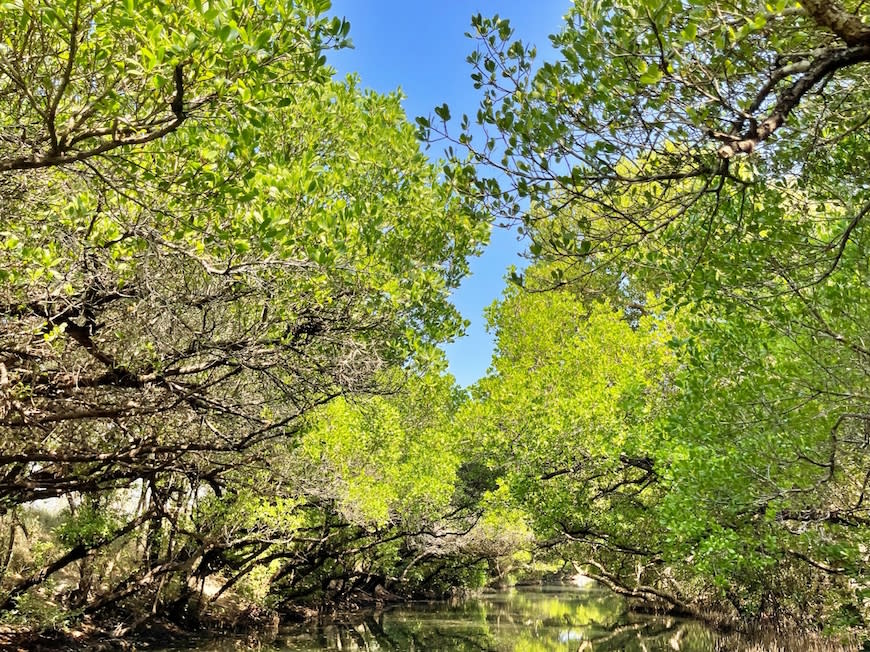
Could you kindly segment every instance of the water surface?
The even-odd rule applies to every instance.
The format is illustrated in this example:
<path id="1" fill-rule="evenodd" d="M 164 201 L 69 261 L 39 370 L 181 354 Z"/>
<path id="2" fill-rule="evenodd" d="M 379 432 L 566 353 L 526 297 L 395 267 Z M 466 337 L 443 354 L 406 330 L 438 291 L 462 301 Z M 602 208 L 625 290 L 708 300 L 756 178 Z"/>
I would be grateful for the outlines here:
<path id="1" fill-rule="evenodd" d="M 535 587 L 505 591 L 453 603 L 414 604 L 361 614 L 360 619 L 346 623 L 313 624 L 283 629 L 275 644 L 278 649 L 299 651 L 352 650 L 457 652 L 474 651 L 500 651 L 533 652 L 555 650 L 635 651 L 654 652 L 660 651 L 709 652 L 715 649 L 714 635 L 700 624 L 668 618 L 647 618 L 627 615 L 621 598 L 603 589 L 567 587 Z"/>
<path id="2" fill-rule="evenodd" d="M 546 651 L 603 652 L 782 652 L 795 650 L 821 652 L 861 649 L 855 646 L 831 647 L 816 640 L 748 640 L 715 632 L 698 622 L 665 617 L 645 616 L 627 613 L 622 599 L 607 590 L 594 587 L 552 586 L 513 589 L 455 602 L 415 603 L 362 612 L 340 622 L 307 623 L 282 628 L 272 643 L 261 649 L 283 652 L 358 651 L 399 652 L 542 652 Z M 201 652 L 238 649 L 244 642 L 237 640 L 225 640 L 200 648 Z"/>

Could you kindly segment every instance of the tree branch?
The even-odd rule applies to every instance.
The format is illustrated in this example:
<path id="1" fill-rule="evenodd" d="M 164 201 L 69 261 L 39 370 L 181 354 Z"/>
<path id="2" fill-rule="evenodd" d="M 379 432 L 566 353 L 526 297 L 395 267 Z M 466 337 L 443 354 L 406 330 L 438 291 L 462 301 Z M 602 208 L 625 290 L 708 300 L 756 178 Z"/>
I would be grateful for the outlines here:
<path id="1" fill-rule="evenodd" d="M 96 137 L 108 135 L 107 130 L 95 130 L 87 136 L 81 134 L 74 137 L 69 134 L 60 140 L 56 148 L 52 147 L 49 151 L 28 156 L 0 159 L 0 173 L 15 170 L 37 169 L 80 162 L 117 149 L 144 144 L 160 139 L 178 129 L 188 116 L 190 108 L 198 107 L 209 101 L 208 97 L 198 99 L 185 109 L 182 64 L 175 66 L 175 95 L 170 105 L 173 116 L 141 124 L 138 129 L 132 129 L 130 135 L 116 138 L 117 130 L 110 131 L 113 137 L 88 149 L 78 151 L 70 149 L 73 145 L 91 136 Z"/>
<path id="2" fill-rule="evenodd" d="M 862 45 L 853 47 L 829 49 L 809 66 L 806 73 L 781 95 L 778 102 L 767 118 L 739 139 L 721 146 L 717 151 L 719 158 L 728 159 L 740 153 L 750 154 L 763 141 L 770 137 L 776 130 L 780 128 L 793 110 L 798 106 L 804 95 L 829 74 L 846 67 L 862 62 L 870 61 L 870 45 Z"/>
<path id="3" fill-rule="evenodd" d="M 833 0 L 800 0 L 807 13 L 818 25 L 828 28 L 844 41 L 848 46 L 870 45 L 870 26 L 864 24 L 858 16 L 847 11 L 837 2 Z"/>

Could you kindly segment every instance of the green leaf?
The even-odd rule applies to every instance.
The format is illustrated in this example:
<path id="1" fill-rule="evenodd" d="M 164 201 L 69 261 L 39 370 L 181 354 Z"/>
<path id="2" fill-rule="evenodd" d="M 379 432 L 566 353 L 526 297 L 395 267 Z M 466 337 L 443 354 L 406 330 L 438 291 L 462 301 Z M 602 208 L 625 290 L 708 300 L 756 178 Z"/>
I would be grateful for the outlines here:
<path id="1" fill-rule="evenodd" d="M 662 72 L 657 64 L 653 63 L 647 69 L 639 78 L 640 83 L 647 85 L 653 85 L 658 83 L 662 77 Z"/>
<path id="2" fill-rule="evenodd" d="M 434 109 L 435 113 L 441 120 L 445 121 L 449 121 L 451 116 L 448 105 L 446 103 Z"/>

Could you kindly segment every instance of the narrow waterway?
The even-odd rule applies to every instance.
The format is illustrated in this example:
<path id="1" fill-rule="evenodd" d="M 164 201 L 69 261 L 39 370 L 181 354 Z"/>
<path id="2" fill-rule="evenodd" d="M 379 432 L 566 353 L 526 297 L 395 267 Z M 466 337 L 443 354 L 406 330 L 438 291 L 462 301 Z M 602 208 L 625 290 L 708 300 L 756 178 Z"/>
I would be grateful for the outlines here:
<path id="1" fill-rule="evenodd" d="M 562 587 L 516 589 L 447 604 L 416 605 L 394 608 L 378 613 L 371 613 L 354 625 L 325 624 L 284 630 L 278 643 L 288 650 L 312 651 L 328 650 L 507 651 L 581 650 L 685 650 L 691 652 L 706 652 L 712 649 L 712 635 L 700 625 L 668 619 L 633 618 L 625 616 L 622 600 L 605 590 Z"/>
<path id="2" fill-rule="evenodd" d="M 788 641 L 750 641 L 714 632 L 701 623 L 671 618 L 628 614 L 621 599 L 608 591 L 596 587 L 546 586 L 513 589 L 450 603 L 418 603 L 362 612 L 342 622 L 313 623 L 284 627 L 265 649 L 287 652 L 340 651 L 359 650 L 431 652 L 538 652 L 559 650 L 609 652 L 713 652 L 811 650 L 822 652 L 829 650 L 856 649 L 821 646 L 816 642 Z M 212 651 L 237 649 L 240 642 L 227 640 L 200 649 Z"/>

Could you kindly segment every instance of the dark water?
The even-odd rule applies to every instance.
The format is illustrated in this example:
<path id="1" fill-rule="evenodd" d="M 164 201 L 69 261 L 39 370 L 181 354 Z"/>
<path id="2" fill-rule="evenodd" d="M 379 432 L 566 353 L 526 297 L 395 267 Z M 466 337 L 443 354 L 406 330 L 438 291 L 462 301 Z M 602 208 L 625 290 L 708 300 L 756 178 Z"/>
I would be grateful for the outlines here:
<path id="1" fill-rule="evenodd" d="M 321 651 L 486 652 L 542 652 L 546 651 L 601 652 L 711 652 L 816 650 L 820 652 L 853 648 L 829 647 L 814 641 L 747 641 L 713 632 L 700 623 L 664 617 L 647 617 L 627 614 L 622 599 L 603 589 L 560 586 L 516 589 L 452 603 L 415 604 L 363 612 L 345 622 L 314 623 L 282 628 L 275 639 L 260 649 L 282 651 Z M 239 649 L 242 641 L 225 641 L 221 644 L 200 649 L 215 650 Z"/>

